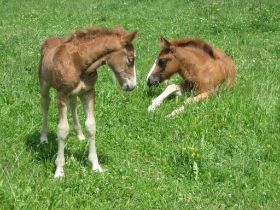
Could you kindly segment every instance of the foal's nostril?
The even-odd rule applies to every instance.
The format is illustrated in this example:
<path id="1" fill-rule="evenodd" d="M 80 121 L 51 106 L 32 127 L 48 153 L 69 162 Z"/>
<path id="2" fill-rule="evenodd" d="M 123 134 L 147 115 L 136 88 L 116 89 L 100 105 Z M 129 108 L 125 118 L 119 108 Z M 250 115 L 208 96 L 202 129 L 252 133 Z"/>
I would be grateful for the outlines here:
<path id="1" fill-rule="evenodd" d="M 123 89 L 123 90 L 128 91 L 132 91 L 135 87 L 135 86 L 127 84 L 124 84 Z"/>
<path id="2" fill-rule="evenodd" d="M 147 81 L 147 85 L 150 87 L 152 84 L 150 76 Z"/>

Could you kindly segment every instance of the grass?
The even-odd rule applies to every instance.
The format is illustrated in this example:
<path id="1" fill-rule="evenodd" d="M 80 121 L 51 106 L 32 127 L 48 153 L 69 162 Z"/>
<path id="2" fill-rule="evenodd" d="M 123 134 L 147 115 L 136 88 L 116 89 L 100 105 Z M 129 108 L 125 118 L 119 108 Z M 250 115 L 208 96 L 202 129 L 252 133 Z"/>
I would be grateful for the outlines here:
<path id="1" fill-rule="evenodd" d="M 280 49 L 279 37 L 280 31 L 280 1 L 176 1 L 161 0 L 151 1 L 108 1 L 64 1 L 0 0 L 0 114 L 1 118 L 0 135 L 0 209 L 255 209 L 280 209 L 279 199 L 280 181 L 279 157 L 280 111 Z M 41 124 L 41 115 L 37 74 L 40 46 L 47 37 L 64 35 L 75 29 L 93 25 L 112 27 L 119 25 L 130 31 L 137 29 L 141 32 L 135 43 L 137 54 L 136 64 L 139 84 L 136 90 L 130 93 L 123 92 L 113 80 L 107 67 L 99 68 L 99 79 L 97 84 L 96 109 L 97 133 L 97 149 L 101 164 L 108 171 L 102 174 L 91 172 L 87 157 L 87 142 L 79 142 L 72 129 L 66 145 L 65 179 L 54 181 L 53 176 L 57 145 L 55 140 L 56 136 L 57 111 L 55 105 L 55 93 L 52 92 L 52 103 L 50 111 L 50 143 L 46 145 L 39 145 L 39 132 Z M 145 78 L 159 50 L 159 35 L 172 39 L 191 36 L 201 38 L 224 50 L 235 59 L 237 66 L 237 85 L 232 91 L 220 90 L 217 95 L 206 101 L 188 106 L 185 112 L 173 119 L 163 117 L 183 102 L 184 97 L 174 97 L 166 101 L 155 113 L 147 113 L 147 108 L 151 101 L 155 97 L 166 87 L 163 83 L 159 88 L 148 90 Z M 79 113 L 83 119 L 80 105 Z"/>

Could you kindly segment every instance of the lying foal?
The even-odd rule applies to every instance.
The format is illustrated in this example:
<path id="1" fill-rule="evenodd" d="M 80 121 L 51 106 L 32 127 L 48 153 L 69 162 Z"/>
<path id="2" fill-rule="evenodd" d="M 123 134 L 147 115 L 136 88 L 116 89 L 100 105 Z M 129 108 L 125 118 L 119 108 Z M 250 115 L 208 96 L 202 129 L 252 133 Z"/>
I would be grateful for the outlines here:
<path id="1" fill-rule="evenodd" d="M 136 75 L 134 63 L 134 49 L 132 42 L 138 32 L 127 33 L 118 28 L 117 30 L 101 29 L 94 27 L 75 31 L 72 35 L 67 38 L 50 38 L 42 45 L 39 73 L 41 99 L 41 103 L 43 114 L 43 119 L 40 139 L 41 143 L 48 143 L 47 135 L 48 129 L 47 122 L 47 118 L 50 100 L 49 91 L 51 87 L 56 89 L 57 93 L 57 100 L 59 115 L 59 120 L 57 130 L 58 153 L 55 161 L 56 165 L 56 169 L 54 177 L 57 178 L 64 176 L 63 167 L 65 163 L 64 152 L 65 141 L 69 132 L 69 127 L 67 117 L 67 109 L 69 102 L 71 107 L 75 129 L 79 139 L 81 140 L 85 139 L 80 126 L 77 114 L 76 101 L 78 96 L 82 101 L 86 118 L 85 126 L 89 135 L 89 159 L 92 164 L 92 170 L 102 172 L 103 170 L 99 164 L 96 152 L 95 139 L 96 128 L 94 114 L 94 107 L 95 85 L 97 78 L 97 68 L 104 64 L 108 64 L 114 73 L 123 90 L 128 91 L 133 90 L 136 85 Z"/>
<path id="2" fill-rule="evenodd" d="M 215 92 L 224 81 L 227 87 L 231 87 L 234 85 L 235 77 L 235 65 L 233 60 L 222 51 L 216 48 L 211 47 L 211 46 L 203 41 L 189 38 L 176 40 L 169 42 L 161 36 L 160 41 L 161 50 L 147 77 L 147 82 L 148 86 L 158 85 L 160 83 L 170 78 L 173 74 L 178 73 L 183 79 L 182 85 L 177 85 L 173 84 L 168 86 L 158 97 L 153 100 L 151 105 L 148 107 L 148 111 L 152 111 L 163 102 L 165 98 L 174 93 L 180 94 L 186 90 L 194 89 L 194 96 L 187 99 L 184 103 L 185 105 L 194 102 L 202 100 L 207 98 Z M 184 110 L 184 106 L 181 107 L 173 111 L 169 116 L 173 116 Z"/>

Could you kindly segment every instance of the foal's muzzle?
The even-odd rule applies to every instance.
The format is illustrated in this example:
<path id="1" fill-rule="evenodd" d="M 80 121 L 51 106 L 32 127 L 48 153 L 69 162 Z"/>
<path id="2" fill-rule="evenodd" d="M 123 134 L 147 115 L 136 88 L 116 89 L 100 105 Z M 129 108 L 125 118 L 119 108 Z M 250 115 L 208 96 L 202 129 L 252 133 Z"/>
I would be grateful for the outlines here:
<path id="1" fill-rule="evenodd" d="M 132 78 L 127 80 L 126 81 L 122 86 L 122 89 L 125 91 L 131 91 L 135 88 L 137 84 L 136 83 L 136 78 Z"/>
<path id="2" fill-rule="evenodd" d="M 126 91 L 131 91 L 136 87 L 128 84 L 124 84 L 122 87 L 123 90 Z"/>
<path id="3" fill-rule="evenodd" d="M 150 88 L 150 86 L 154 86 L 159 85 L 159 84 L 161 81 L 160 77 L 157 76 L 157 77 L 151 75 L 148 79 L 147 82 L 147 84 Z"/>

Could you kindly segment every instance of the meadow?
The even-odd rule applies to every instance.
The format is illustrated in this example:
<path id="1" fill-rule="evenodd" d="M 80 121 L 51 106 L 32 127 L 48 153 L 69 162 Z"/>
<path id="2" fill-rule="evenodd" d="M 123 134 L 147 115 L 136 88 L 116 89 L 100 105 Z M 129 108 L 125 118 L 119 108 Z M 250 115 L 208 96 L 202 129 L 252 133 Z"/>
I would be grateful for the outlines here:
<path id="1" fill-rule="evenodd" d="M 280 2 L 276 0 L 269 1 L 253 0 L 246 1 L 238 0 L 234 1 L 148 0 L 134 0 L 70 1 L 0 0 L 0 141 L 0 209 L 280 209 L 280 77 Z M 39 98 L 38 71 L 41 44 L 47 37 L 64 36 L 77 29 L 92 25 L 107 27 L 121 26 L 128 31 L 139 30 L 139 35 L 134 43 L 137 55 L 136 62 L 138 86 L 133 92 L 123 92 L 114 80 L 108 67 L 104 66 L 98 70 L 99 76 L 96 89 L 96 98 L 95 111 L 97 126 L 97 151 L 102 167 L 106 169 L 105 173 L 92 173 L 88 159 L 87 141 L 80 142 L 75 135 L 72 120 L 69 113 L 70 131 L 65 150 L 66 159 L 65 178 L 58 180 L 53 179 L 57 146 L 56 141 L 57 112 L 55 91 L 51 92 L 52 100 L 49 116 L 50 133 L 48 145 L 39 145 L 39 133 L 41 126 L 41 114 Z M 164 117 L 183 103 L 188 94 L 181 97 L 171 97 L 153 113 L 146 112 L 150 102 L 164 90 L 166 83 L 150 90 L 146 84 L 146 77 L 159 51 L 159 40 L 160 34 L 170 40 L 183 37 L 196 37 L 204 40 L 228 53 L 236 61 L 237 75 L 235 88 L 228 91 L 223 88 L 211 99 L 195 104 L 188 105 L 183 113 L 172 119 Z M 82 125 L 85 123 L 81 105 L 79 105 L 79 113 Z M 179 83 L 181 78 L 175 77 L 172 82 Z"/>

